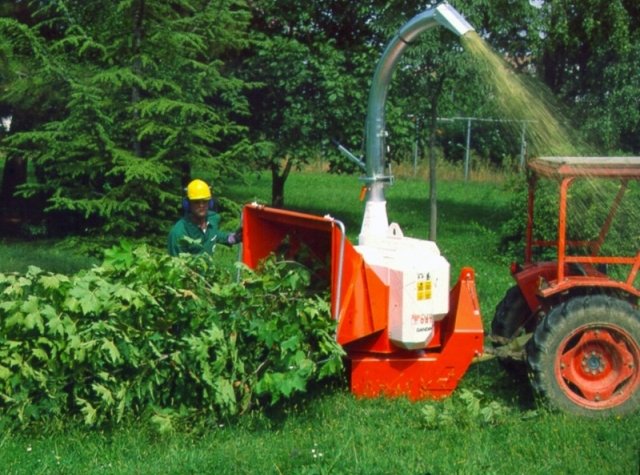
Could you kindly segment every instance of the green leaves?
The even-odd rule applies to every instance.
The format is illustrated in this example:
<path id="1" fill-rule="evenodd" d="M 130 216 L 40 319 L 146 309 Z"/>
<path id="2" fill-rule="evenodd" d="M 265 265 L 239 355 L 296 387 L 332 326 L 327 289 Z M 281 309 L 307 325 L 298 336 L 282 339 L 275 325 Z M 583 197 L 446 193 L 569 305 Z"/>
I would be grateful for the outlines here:
<path id="1" fill-rule="evenodd" d="M 71 276 L 55 275 L 33 268 L 23 275 L 0 273 L 0 411 L 20 424 L 44 419 L 77 417 L 92 427 L 138 417 L 150 418 L 159 430 L 169 431 L 180 418 L 208 416 L 214 419 L 238 416 L 253 407 L 276 404 L 306 390 L 308 383 L 341 374 L 343 350 L 334 340 L 335 324 L 330 317 L 328 299 L 309 293 L 309 276 L 306 268 L 272 260 L 265 262 L 259 274 L 240 266 L 240 281 L 235 272 L 219 270 L 209 257 L 173 258 L 150 249 L 125 243 L 110 250 L 103 265 Z"/>
<path id="2" fill-rule="evenodd" d="M 421 421 L 423 426 L 428 429 L 441 429 L 453 426 L 471 428 L 476 428 L 499 425 L 505 422 L 510 416 L 509 408 L 498 401 L 485 402 L 486 398 L 482 391 L 461 389 L 451 397 L 442 402 L 434 402 L 424 405 L 421 411 Z"/>

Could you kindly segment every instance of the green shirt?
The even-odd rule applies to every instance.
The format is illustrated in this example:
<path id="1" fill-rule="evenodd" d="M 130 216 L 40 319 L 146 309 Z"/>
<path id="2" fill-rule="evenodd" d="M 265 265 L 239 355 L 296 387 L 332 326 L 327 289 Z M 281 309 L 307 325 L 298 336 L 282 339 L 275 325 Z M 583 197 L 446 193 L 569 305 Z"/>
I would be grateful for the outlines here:
<path id="1" fill-rule="evenodd" d="M 186 215 L 175 223 L 169 234 L 168 241 L 168 250 L 170 255 L 175 256 L 181 253 L 199 254 L 206 253 L 212 254 L 215 244 L 222 243 L 220 244 L 229 245 L 228 241 L 230 233 L 219 230 L 220 216 L 216 212 L 209 211 L 206 218 L 207 224 L 206 230 L 203 231 L 201 228 L 191 221 L 190 216 Z"/>

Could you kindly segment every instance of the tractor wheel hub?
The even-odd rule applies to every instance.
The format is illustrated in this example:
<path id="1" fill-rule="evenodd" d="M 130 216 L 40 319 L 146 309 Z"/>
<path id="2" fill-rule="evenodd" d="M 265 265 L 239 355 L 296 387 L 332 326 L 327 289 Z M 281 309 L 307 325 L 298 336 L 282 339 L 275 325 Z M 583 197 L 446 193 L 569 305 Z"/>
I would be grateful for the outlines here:
<path id="1" fill-rule="evenodd" d="M 584 354 L 582 361 L 582 365 L 586 372 L 592 374 L 598 374 L 604 372 L 606 366 L 606 362 L 602 354 L 592 351 L 588 354 Z"/>

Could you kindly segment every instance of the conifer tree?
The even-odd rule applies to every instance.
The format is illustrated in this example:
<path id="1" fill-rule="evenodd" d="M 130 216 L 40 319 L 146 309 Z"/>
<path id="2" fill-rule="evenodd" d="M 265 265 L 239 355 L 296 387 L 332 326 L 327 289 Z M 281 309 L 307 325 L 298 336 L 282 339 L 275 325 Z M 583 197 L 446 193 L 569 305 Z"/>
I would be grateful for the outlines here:
<path id="1" fill-rule="evenodd" d="M 224 59 L 229 52 L 246 47 L 248 15 L 241 0 L 119 0 L 114 2 L 59 0 L 50 2 L 32 1 L 28 3 L 29 19 L 8 17 L 0 19 L 0 34 L 3 38 L 3 50 L 14 66 L 10 75 L 3 75 L 0 101 L 14 105 L 16 111 L 28 114 L 35 110 L 33 120 L 5 139 L 5 150 L 31 160 L 38 179 L 22 188 L 22 194 L 44 196 L 48 210 L 58 210 L 83 216 L 83 225 L 99 225 L 104 232 L 135 234 L 159 231 L 167 218 L 174 216 L 182 186 L 194 169 L 206 170 L 209 182 L 224 177 L 238 169 L 237 158 L 246 144 L 243 130 L 235 120 L 249 111 L 244 96 L 246 85 L 226 71 Z"/>

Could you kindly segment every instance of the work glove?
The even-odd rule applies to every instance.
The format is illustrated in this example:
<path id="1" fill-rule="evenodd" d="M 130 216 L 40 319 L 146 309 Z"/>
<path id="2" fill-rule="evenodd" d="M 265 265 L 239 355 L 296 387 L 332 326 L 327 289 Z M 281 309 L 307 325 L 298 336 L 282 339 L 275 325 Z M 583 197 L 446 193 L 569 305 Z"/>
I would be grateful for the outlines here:
<path id="1" fill-rule="evenodd" d="M 229 235 L 228 239 L 228 243 L 231 244 L 238 244 L 242 242 L 242 227 L 239 227 L 235 232 Z"/>

